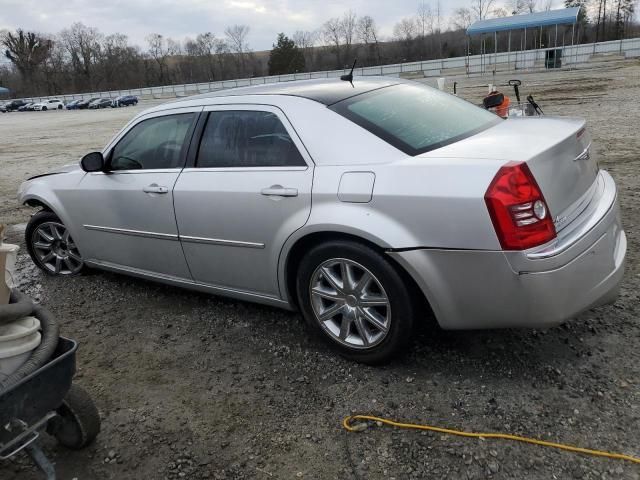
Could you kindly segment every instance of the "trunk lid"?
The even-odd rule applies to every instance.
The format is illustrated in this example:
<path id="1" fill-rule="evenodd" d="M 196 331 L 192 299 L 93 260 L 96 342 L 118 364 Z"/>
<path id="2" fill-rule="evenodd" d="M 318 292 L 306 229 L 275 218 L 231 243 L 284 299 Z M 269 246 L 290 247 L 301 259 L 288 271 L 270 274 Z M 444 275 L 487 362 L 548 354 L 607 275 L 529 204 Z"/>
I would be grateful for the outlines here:
<path id="1" fill-rule="evenodd" d="M 465 158 L 494 159 L 498 161 L 517 161 L 526 162 L 535 178 L 544 196 L 550 212 L 554 219 L 557 231 L 561 230 L 572 221 L 589 202 L 598 171 L 598 166 L 594 155 L 590 148 L 591 138 L 585 127 L 585 121 L 581 119 L 545 117 L 512 118 L 476 135 L 450 145 L 419 155 L 424 158 Z"/>

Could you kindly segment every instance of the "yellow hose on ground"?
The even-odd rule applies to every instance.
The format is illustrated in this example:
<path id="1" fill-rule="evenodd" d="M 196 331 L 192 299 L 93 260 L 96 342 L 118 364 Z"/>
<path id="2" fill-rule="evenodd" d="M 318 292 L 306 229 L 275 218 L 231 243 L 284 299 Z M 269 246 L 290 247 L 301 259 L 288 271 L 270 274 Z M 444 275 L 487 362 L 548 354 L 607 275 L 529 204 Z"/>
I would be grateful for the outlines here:
<path id="1" fill-rule="evenodd" d="M 629 461 L 640 465 L 640 458 L 618 453 L 609 452 L 578 447 L 559 443 L 551 442 L 515 435 L 499 433 L 479 433 L 462 431 L 426 425 L 407 423 L 403 423 L 380 417 L 365 415 L 354 415 L 345 417 L 342 424 L 345 429 L 350 432 L 356 432 L 361 431 L 356 427 L 354 428 L 351 423 L 357 420 L 368 420 L 378 422 L 399 428 L 432 431 L 452 435 L 474 438 L 480 438 L 484 439 L 488 438 L 509 440 L 553 448 L 588 455 Z"/>

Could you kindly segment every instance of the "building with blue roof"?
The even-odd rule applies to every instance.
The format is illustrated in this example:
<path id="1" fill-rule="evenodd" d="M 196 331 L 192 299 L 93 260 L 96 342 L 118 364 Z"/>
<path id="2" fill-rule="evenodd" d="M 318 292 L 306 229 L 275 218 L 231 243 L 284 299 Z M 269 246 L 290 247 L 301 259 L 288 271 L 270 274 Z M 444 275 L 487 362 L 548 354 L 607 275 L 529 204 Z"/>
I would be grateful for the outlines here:
<path id="1" fill-rule="evenodd" d="M 521 29 L 549 26 L 572 24 L 577 23 L 580 7 L 565 8 L 567 9 L 552 10 L 541 12 L 536 12 L 529 14 L 523 14 L 500 18 L 494 18 L 477 21 L 467 28 L 467 35 L 482 34 Z"/>
<path id="2" fill-rule="evenodd" d="M 467 28 L 467 56 L 470 57 L 470 46 L 471 36 L 480 35 L 480 52 L 482 65 L 486 64 L 483 58 L 487 55 L 485 37 L 488 33 L 493 35 L 494 74 L 498 48 L 498 32 L 508 32 L 507 53 L 511 53 L 511 32 L 522 30 L 524 35 L 524 51 L 527 47 L 527 30 L 540 29 L 539 42 L 542 49 L 542 28 L 547 27 L 555 27 L 553 47 L 550 46 L 552 40 L 549 40 L 549 49 L 545 53 L 545 64 L 547 68 L 556 68 L 562 66 L 561 57 L 562 51 L 558 49 L 558 26 L 572 25 L 570 45 L 574 45 L 575 30 L 581 6 L 561 9 L 515 15 L 507 17 L 486 19 L 476 21 Z M 561 41 L 564 48 L 564 33 Z"/>

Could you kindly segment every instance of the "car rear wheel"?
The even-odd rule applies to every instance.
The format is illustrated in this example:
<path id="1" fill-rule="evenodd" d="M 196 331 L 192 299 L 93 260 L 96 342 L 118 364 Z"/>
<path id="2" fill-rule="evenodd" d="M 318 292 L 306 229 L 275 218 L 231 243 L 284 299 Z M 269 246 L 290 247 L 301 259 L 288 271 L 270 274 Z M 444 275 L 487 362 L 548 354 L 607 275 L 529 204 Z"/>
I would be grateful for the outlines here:
<path id="1" fill-rule="evenodd" d="M 76 245 L 67 228 L 53 212 L 42 210 L 32 217 L 27 226 L 25 236 L 28 251 L 35 264 L 46 273 L 50 275 L 68 276 L 80 274 L 84 268 L 84 262 Z"/>
<path id="2" fill-rule="evenodd" d="M 298 271 L 297 290 L 299 305 L 308 324 L 344 356 L 363 363 L 376 364 L 386 362 L 402 351 L 411 338 L 414 319 L 414 303 L 402 276 L 382 254 L 365 245 L 347 241 L 334 241 L 313 247 L 302 260 Z"/>

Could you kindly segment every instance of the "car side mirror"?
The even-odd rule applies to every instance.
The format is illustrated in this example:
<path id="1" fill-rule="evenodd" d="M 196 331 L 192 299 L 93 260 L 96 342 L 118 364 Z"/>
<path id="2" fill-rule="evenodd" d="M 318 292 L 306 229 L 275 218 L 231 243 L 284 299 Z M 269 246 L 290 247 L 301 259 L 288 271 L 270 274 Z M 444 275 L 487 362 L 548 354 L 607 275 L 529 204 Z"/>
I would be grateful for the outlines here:
<path id="1" fill-rule="evenodd" d="M 81 168 L 86 172 L 96 172 L 103 171 L 105 167 L 105 161 L 102 152 L 92 152 L 85 155 L 81 160 Z"/>

